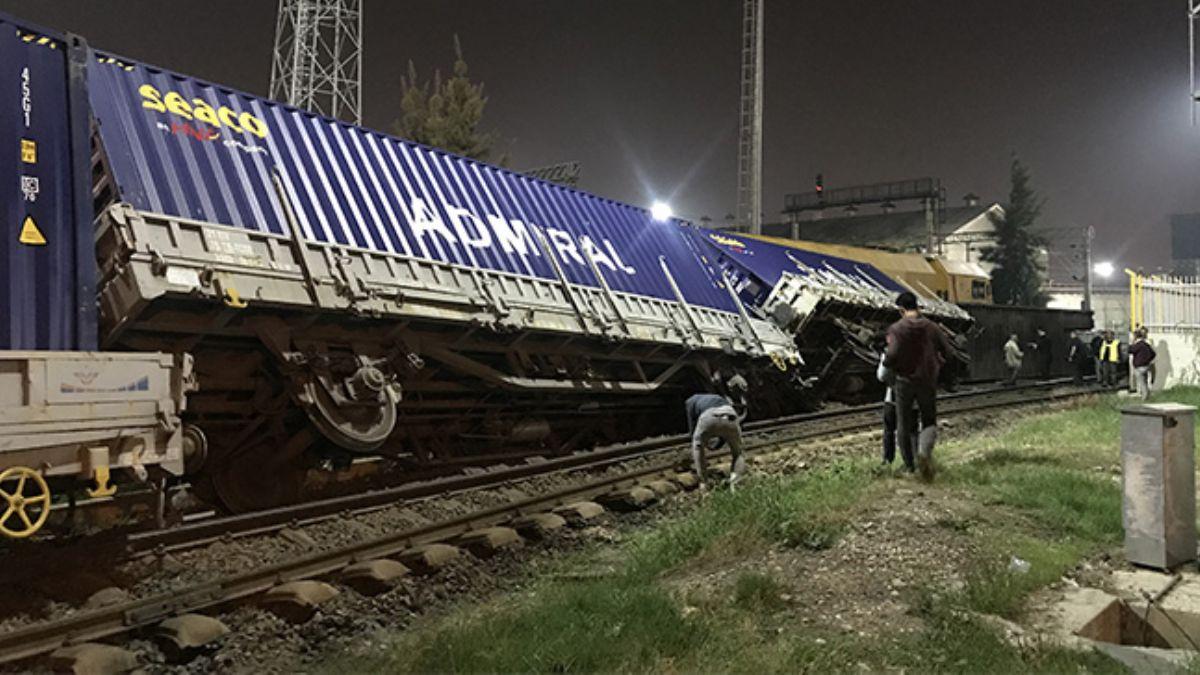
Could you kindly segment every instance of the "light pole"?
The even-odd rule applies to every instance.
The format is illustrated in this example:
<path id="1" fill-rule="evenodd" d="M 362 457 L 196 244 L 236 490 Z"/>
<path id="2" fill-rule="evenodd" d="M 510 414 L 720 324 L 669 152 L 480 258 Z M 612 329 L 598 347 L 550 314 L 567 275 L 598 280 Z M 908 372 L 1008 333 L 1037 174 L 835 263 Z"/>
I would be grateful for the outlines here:
<path id="1" fill-rule="evenodd" d="M 1085 245 L 1084 249 L 1085 261 L 1084 295 L 1083 302 L 1083 311 L 1092 311 L 1092 282 L 1093 276 L 1091 251 L 1095 233 L 1094 227 L 1089 225 L 1085 231 Z"/>

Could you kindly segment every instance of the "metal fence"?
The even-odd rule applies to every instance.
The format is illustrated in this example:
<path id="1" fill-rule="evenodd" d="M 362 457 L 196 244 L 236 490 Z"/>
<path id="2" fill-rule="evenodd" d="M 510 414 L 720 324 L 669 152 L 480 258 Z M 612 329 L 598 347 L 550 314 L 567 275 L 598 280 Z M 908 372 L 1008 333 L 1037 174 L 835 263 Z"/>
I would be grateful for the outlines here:
<path id="1" fill-rule="evenodd" d="M 1200 276 L 1144 275 L 1127 270 L 1130 284 L 1130 323 L 1132 327 L 1143 326 L 1155 332 L 1190 331 L 1200 330 Z"/>

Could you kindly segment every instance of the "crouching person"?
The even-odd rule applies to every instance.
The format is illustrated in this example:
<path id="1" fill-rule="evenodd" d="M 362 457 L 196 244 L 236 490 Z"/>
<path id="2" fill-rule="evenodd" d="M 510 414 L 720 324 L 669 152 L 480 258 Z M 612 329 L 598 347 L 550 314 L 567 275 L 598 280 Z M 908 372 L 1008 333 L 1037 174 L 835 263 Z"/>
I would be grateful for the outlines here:
<path id="1" fill-rule="evenodd" d="M 707 452 L 727 444 L 731 452 L 730 486 L 732 491 L 744 473 L 740 425 L 742 417 L 727 398 L 714 394 L 697 394 L 687 398 L 686 407 L 689 429 L 692 439 L 691 449 L 693 465 L 702 489 L 707 488 Z"/>

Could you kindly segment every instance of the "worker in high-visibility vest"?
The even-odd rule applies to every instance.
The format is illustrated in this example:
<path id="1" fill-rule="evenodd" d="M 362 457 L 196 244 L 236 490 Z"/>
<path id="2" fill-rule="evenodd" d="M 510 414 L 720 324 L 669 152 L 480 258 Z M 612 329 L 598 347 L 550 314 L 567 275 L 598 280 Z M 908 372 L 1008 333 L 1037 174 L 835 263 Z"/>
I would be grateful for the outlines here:
<path id="1" fill-rule="evenodd" d="M 1097 357 L 1100 365 L 1099 382 L 1102 386 L 1115 386 L 1117 370 L 1120 362 L 1120 344 L 1111 331 L 1105 331 L 1103 337 Z"/>

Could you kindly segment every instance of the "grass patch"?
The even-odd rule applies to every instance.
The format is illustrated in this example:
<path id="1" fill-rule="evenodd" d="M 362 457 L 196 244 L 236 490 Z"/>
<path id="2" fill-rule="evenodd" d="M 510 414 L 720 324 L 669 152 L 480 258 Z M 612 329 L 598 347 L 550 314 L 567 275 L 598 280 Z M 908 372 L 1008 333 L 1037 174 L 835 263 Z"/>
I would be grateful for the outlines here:
<path id="1" fill-rule="evenodd" d="M 558 672 L 637 671 L 667 669 L 706 670 L 706 663 L 720 663 L 728 671 L 737 651 L 729 651 L 731 641 L 749 650 L 762 640 L 751 622 L 739 626 L 739 617 L 709 608 L 687 612 L 658 580 L 664 573 L 732 553 L 741 556 L 772 543 L 811 548 L 829 547 L 849 519 L 850 508 L 873 483 L 865 463 L 849 463 L 792 478 L 758 477 L 734 493 L 714 491 L 691 514 L 634 537 L 625 547 L 624 564 L 612 578 L 582 582 L 543 580 L 515 602 L 489 605 L 445 620 L 431 622 L 399 638 L 389 649 L 379 654 L 336 662 L 328 671 L 413 672 Z M 737 578 L 730 603 L 735 609 L 754 613 L 781 608 L 783 588 L 774 579 L 756 573 Z M 585 567 L 587 555 L 574 563 Z"/>
<path id="2" fill-rule="evenodd" d="M 979 618 L 959 610 L 953 603 L 931 602 L 917 607 L 928 627 L 924 633 L 900 640 L 883 650 L 868 651 L 866 661 L 875 668 L 893 670 L 897 669 L 926 673 L 1021 673 L 1025 672 L 1048 673 L 1127 673 L 1126 668 L 1098 652 L 1082 652 L 1065 648 L 1038 638 L 1033 638 L 1016 645 L 1002 638 L 995 629 Z"/>
<path id="3" fill-rule="evenodd" d="M 786 590 L 779 582 L 769 575 L 753 572 L 744 572 L 738 576 L 734 586 L 734 604 L 738 607 L 749 610 L 765 609 L 771 611 L 781 609 L 786 604 L 781 597 Z"/>
<path id="4" fill-rule="evenodd" d="M 978 567 L 967 575 L 967 583 L 960 596 L 951 600 L 964 609 L 986 614 L 992 614 L 1012 619 L 1018 616 L 1024 602 L 1030 593 L 1057 580 L 1082 557 L 1095 551 L 1095 546 L 1080 542 L 1056 542 L 1010 533 L 999 533 L 997 546 L 1006 549 L 1007 557 L 995 556 L 979 563 Z M 1019 571 L 1013 561 L 1014 557 L 1028 564 L 1028 571 Z"/>
<path id="5" fill-rule="evenodd" d="M 764 567 L 743 565 L 774 545 L 814 551 L 834 546 L 861 504 L 896 486 L 873 478 L 868 462 L 850 462 L 792 477 L 757 476 L 735 494 L 715 490 L 688 514 L 631 537 L 610 560 L 617 560 L 612 576 L 575 582 L 561 577 L 542 577 L 520 594 L 461 609 L 385 641 L 385 647 L 359 659 L 341 658 L 322 667 L 328 672 L 834 672 L 892 670 L 915 672 L 1120 672 L 1122 667 L 1098 653 L 1070 651 L 1033 638 L 1013 645 L 980 615 L 1017 618 L 1030 593 L 1052 582 L 1081 559 L 1116 546 L 1122 537 L 1120 486 L 1112 469 L 1119 464 L 1119 399 L 1105 396 L 1096 405 L 1013 422 L 1002 432 L 946 443 L 937 452 L 945 462 L 936 484 L 923 490 L 945 490 L 984 507 L 967 516 L 941 516 L 933 526 L 982 543 L 984 555 L 972 562 L 961 589 L 920 589 L 911 611 L 925 626 L 920 633 L 860 637 L 840 632 L 839 627 L 803 624 L 804 608 L 782 600 L 788 589 Z M 736 563 L 747 569 L 718 587 L 673 592 L 679 578 L 708 578 L 707 570 L 725 570 Z M 1200 387 L 1171 391 L 1169 400 L 1200 405 Z M 589 552 L 565 563 L 568 568 L 587 569 L 595 555 Z M 1030 563 L 1027 571 L 1009 569 L 1013 556 Z"/>
<path id="6" fill-rule="evenodd" d="M 843 463 L 828 469 L 788 478 L 763 476 L 735 493 L 715 490 L 694 513 L 686 518 L 675 520 L 637 538 L 631 544 L 627 575 L 644 581 L 686 561 L 704 562 L 709 559 L 725 559 L 731 554 L 746 554 L 774 542 L 816 550 L 831 546 L 843 530 L 849 517 L 849 509 L 872 484 L 870 472 L 864 463 Z"/>
<path id="7" fill-rule="evenodd" d="M 582 584 L 550 584 L 518 606 L 493 608 L 477 615 L 439 625 L 382 659 L 354 663 L 349 670 L 369 672 L 586 672 L 640 669 L 638 665 L 680 658 L 698 650 L 711 636 L 704 622 L 684 617 L 673 599 L 656 586 L 591 582 Z"/>

